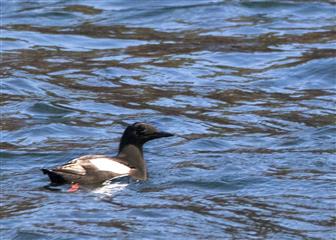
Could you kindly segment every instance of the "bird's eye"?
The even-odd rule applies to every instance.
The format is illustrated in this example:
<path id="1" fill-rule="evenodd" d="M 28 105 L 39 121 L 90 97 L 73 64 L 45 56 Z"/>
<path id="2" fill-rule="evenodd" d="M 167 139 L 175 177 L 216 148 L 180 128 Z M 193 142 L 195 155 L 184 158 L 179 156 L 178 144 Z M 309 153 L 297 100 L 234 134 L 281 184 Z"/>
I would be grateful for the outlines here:
<path id="1" fill-rule="evenodd" d="M 141 125 L 140 125 L 136 127 L 136 133 L 140 135 L 143 135 L 145 132 L 145 127 Z"/>

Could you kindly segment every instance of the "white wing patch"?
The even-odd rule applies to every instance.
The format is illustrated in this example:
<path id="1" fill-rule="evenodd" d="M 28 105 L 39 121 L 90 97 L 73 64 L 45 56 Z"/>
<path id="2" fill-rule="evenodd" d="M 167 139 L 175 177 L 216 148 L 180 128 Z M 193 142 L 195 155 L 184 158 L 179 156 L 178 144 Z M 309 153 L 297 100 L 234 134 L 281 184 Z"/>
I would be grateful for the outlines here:
<path id="1" fill-rule="evenodd" d="M 119 174 L 129 174 L 130 170 L 131 170 L 130 167 L 127 166 L 123 164 L 112 160 L 107 158 L 97 158 L 95 159 L 89 160 L 96 168 L 102 171 L 108 171 L 113 172 Z"/>

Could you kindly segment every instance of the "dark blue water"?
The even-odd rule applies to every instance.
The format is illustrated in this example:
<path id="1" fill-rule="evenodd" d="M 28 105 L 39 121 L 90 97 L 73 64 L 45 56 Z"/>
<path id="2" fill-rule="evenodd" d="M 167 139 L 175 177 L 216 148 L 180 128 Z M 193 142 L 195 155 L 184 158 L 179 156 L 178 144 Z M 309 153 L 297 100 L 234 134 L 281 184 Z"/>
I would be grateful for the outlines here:
<path id="1" fill-rule="evenodd" d="M 334 1 L 111 1 L 47 1 L 1 1 L 1 199 L 0 222 L 2 240 L 79 239 L 335 239 L 336 188 L 335 129 L 336 18 Z M 176 137 L 150 142 L 145 148 L 145 157 L 148 166 L 149 180 L 145 182 L 124 181 L 95 188 L 83 188 L 74 194 L 66 192 L 67 186 L 57 191 L 45 188 L 49 180 L 38 169 L 57 165 L 84 154 L 115 154 L 121 133 L 127 125 L 137 121 L 148 122 L 163 130 L 177 133 Z"/>

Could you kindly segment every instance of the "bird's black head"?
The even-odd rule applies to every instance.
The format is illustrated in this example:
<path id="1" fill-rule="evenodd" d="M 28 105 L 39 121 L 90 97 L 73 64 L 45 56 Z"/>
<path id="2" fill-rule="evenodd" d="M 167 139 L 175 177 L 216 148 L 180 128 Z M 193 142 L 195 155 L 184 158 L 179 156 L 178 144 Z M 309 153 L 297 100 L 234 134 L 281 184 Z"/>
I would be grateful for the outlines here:
<path id="1" fill-rule="evenodd" d="M 157 130 L 156 128 L 150 125 L 145 123 L 138 122 L 128 126 L 124 132 L 121 141 L 121 145 L 132 144 L 140 146 L 141 146 L 148 141 L 159 138 L 172 136 L 174 135 L 170 133 Z"/>

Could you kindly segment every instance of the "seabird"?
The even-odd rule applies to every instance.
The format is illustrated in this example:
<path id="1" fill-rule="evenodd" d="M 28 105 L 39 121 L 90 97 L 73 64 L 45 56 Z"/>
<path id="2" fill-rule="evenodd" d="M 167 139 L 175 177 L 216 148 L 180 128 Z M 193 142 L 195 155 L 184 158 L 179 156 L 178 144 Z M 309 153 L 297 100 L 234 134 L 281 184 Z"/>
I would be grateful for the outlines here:
<path id="1" fill-rule="evenodd" d="M 76 158 L 65 164 L 52 169 L 41 169 L 43 173 L 48 175 L 52 184 L 58 185 L 68 183 L 73 184 L 69 191 L 75 191 L 79 188 L 79 184 L 99 184 L 111 179 L 125 176 L 129 176 L 137 180 L 147 180 L 147 170 L 145 161 L 143 155 L 143 145 L 147 142 L 154 139 L 173 136 L 171 133 L 159 131 L 154 127 L 148 124 L 137 122 L 127 127 L 122 136 L 120 141 L 118 154 L 114 157 L 111 157 L 103 155 L 87 155 Z"/>

